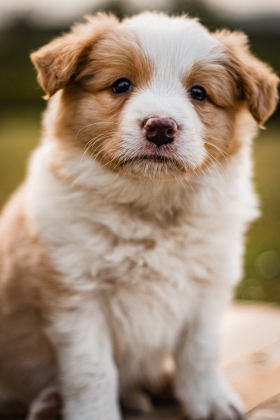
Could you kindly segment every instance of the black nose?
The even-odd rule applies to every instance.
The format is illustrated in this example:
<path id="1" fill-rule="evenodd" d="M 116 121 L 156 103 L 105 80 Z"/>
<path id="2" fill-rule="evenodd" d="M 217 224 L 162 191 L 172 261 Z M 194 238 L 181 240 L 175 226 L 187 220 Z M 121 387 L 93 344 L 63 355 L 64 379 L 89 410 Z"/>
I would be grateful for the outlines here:
<path id="1" fill-rule="evenodd" d="M 146 122 L 144 126 L 146 137 L 149 141 L 155 144 L 159 147 L 162 145 L 170 143 L 174 140 L 174 136 L 177 131 L 177 125 L 174 120 L 167 118 L 149 118 Z"/>

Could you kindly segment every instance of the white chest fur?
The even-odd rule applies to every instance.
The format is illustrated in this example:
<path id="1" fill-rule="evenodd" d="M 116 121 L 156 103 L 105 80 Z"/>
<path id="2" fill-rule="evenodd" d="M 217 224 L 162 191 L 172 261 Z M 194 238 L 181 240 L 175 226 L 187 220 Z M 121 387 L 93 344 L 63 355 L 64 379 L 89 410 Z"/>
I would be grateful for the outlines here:
<path id="1" fill-rule="evenodd" d="M 143 191 L 135 191 L 124 183 L 112 182 L 114 175 L 108 181 L 105 174 L 99 175 L 100 169 L 91 164 L 80 169 L 87 184 L 93 183 L 92 190 L 71 185 L 58 178 L 49 171 L 45 163 L 48 149 L 44 146 L 35 153 L 31 171 L 36 173 L 29 181 L 29 205 L 39 232 L 50 250 L 52 260 L 56 268 L 62 275 L 61 280 L 79 295 L 100 294 L 104 311 L 110 313 L 112 331 L 122 330 L 121 335 L 134 336 L 134 346 L 146 341 L 153 348 L 161 347 L 172 348 L 178 330 L 182 322 L 200 309 L 201 297 L 211 289 L 225 295 L 240 276 L 240 263 L 242 251 L 242 235 L 246 224 L 255 214 L 255 201 L 249 180 L 250 169 L 244 170 L 242 174 L 232 167 L 221 180 L 221 174 L 217 174 L 217 179 L 209 178 L 203 181 L 203 188 L 194 184 L 183 193 L 160 193 L 153 198 L 146 185 Z M 162 219 L 156 212 L 161 212 L 163 200 L 170 209 Z M 172 198 L 174 202 L 176 211 L 172 209 Z M 139 198 L 140 206 L 135 202 Z M 177 189 L 176 185 L 169 190 Z"/>

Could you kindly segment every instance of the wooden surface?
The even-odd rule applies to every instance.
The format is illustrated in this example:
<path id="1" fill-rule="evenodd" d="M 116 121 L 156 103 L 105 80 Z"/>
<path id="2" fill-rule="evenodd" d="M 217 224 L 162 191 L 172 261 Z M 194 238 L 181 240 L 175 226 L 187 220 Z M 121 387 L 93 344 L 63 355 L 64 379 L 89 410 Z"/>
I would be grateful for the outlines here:
<path id="1" fill-rule="evenodd" d="M 259 405 L 249 412 L 247 413 L 246 420 L 280 420 L 280 394 L 277 395 Z M 174 407 L 166 405 L 159 408 L 155 409 L 155 412 L 144 416 L 126 415 L 124 420 L 183 420 L 183 416 L 181 412 L 179 407 L 174 406 Z"/>
<path id="2" fill-rule="evenodd" d="M 268 304 L 254 304 L 246 302 L 232 305 L 226 313 L 223 320 L 221 350 L 221 366 L 228 380 L 232 386 L 241 396 L 246 406 L 247 420 L 280 420 L 280 306 Z M 125 412 L 124 420 L 184 420 L 180 407 L 174 403 L 157 406 L 149 415 L 133 415 Z M 16 418 L 9 417 L 9 420 L 17 420 L 24 418 L 20 416 Z M 8 418 L 1 417 L 0 420 L 7 420 Z"/>
<path id="3" fill-rule="evenodd" d="M 245 404 L 248 412 L 249 411 L 280 393 L 280 308 L 275 305 L 270 305 L 236 304 L 226 314 L 223 325 L 222 356 L 221 363 L 226 376 L 233 387 L 241 396 Z M 280 411 L 278 419 L 280 420 Z"/>
<path id="4" fill-rule="evenodd" d="M 279 420 L 280 418 L 280 394 L 266 401 L 250 412 L 247 416 L 247 420 Z"/>

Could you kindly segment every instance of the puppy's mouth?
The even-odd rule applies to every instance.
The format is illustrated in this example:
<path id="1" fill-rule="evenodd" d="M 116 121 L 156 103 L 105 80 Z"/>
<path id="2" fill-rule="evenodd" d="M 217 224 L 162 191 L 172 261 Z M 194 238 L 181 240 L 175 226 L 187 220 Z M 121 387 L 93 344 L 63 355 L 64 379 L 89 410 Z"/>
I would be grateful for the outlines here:
<path id="1" fill-rule="evenodd" d="M 122 162 L 121 166 L 127 174 L 137 177 L 144 178 L 157 179 L 172 178 L 176 177 L 180 173 L 181 175 L 186 173 L 186 167 L 180 162 L 176 158 L 168 157 L 155 153 L 153 154 L 145 154 L 132 157 L 126 159 Z"/>
<path id="2" fill-rule="evenodd" d="M 154 162 L 158 164 L 165 164 L 173 162 L 175 163 L 175 159 L 174 159 L 164 156 L 157 154 L 150 154 L 148 155 L 142 155 L 128 159 L 127 161 L 126 159 L 126 163 L 141 162 L 141 161 Z"/>

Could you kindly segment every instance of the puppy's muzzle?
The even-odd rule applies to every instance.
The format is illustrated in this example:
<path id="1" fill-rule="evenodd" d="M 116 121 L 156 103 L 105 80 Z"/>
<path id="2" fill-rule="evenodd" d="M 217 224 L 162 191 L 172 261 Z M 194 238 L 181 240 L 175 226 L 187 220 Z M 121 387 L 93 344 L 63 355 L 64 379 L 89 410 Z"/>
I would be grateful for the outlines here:
<path id="1" fill-rule="evenodd" d="M 147 139 L 151 142 L 157 145 L 157 147 L 173 142 L 174 138 L 178 128 L 176 123 L 173 119 L 165 118 L 149 118 L 144 125 L 145 134 Z"/>

